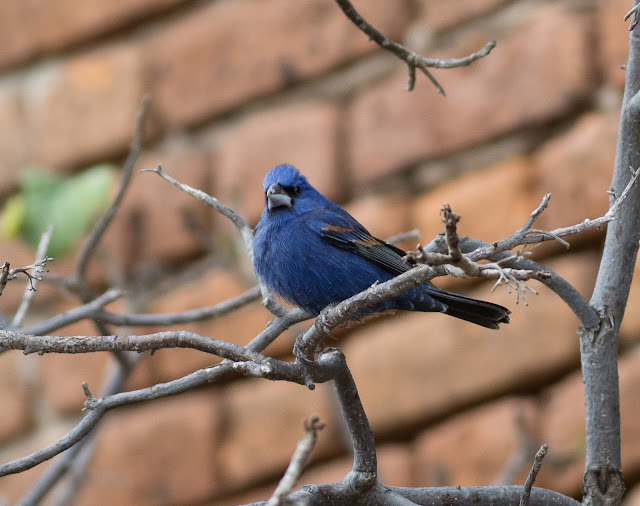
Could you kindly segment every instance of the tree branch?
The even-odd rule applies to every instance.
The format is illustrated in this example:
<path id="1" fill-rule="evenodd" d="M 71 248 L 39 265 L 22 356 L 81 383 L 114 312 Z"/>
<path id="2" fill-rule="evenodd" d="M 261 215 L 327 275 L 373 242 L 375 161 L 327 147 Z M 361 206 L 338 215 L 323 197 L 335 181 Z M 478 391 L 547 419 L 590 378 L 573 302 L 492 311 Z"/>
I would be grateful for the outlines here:
<path id="1" fill-rule="evenodd" d="M 85 353 L 122 351 L 151 352 L 161 349 L 174 348 L 188 348 L 212 354 L 235 361 L 245 361 L 262 362 L 266 357 L 229 342 L 211 338 L 187 331 L 168 331 L 145 335 L 138 335 L 122 336 L 118 335 L 98 336 L 39 336 L 24 334 L 0 329 L 0 346 L 23 351 L 25 355 L 33 353 L 43 354 L 50 353 L 79 354 Z"/>
<path id="2" fill-rule="evenodd" d="M 309 420 L 304 422 L 305 434 L 298 444 L 289 465 L 272 496 L 267 503 L 267 506 L 280 506 L 285 504 L 286 497 L 291 491 L 302 474 L 304 468 L 315 446 L 317 439 L 317 433 L 326 426 L 320 422 L 319 416 L 314 416 Z"/>
<path id="3" fill-rule="evenodd" d="M 191 187 L 174 179 L 163 170 L 161 164 L 155 169 L 144 169 L 140 172 L 152 172 L 156 174 L 173 185 L 180 190 L 194 197 L 223 215 L 229 219 L 239 231 L 243 239 L 245 247 L 249 256 L 250 260 L 253 260 L 253 231 L 249 225 L 236 213 L 217 199 L 197 189 Z M 260 284 L 263 301 L 264 306 L 276 316 L 280 316 L 284 314 L 285 309 L 279 304 L 275 300 L 273 296 L 266 286 Z"/>
<path id="4" fill-rule="evenodd" d="M 464 506 L 472 504 L 476 506 L 512 506 L 519 503 L 522 492 L 522 486 L 429 487 L 425 488 L 393 487 L 378 485 L 364 494 L 357 495 L 341 482 L 332 484 L 307 486 L 289 496 L 290 502 L 294 504 L 305 504 L 309 506 L 319 506 L 353 504 L 367 504 L 384 505 L 390 491 L 416 504 L 435 506 Z M 550 490 L 534 487 L 531 492 L 530 506 L 580 506 L 579 502 L 571 498 Z M 266 506 L 266 501 L 250 503 L 244 506 Z"/>
<path id="5" fill-rule="evenodd" d="M 621 463 L 620 400 L 617 362 L 619 330 L 627 303 L 630 286 L 638 251 L 638 238 L 640 234 L 640 191 L 637 186 L 629 188 L 638 176 L 638 172 L 630 171 L 629 167 L 640 167 L 640 152 L 636 146 L 640 134 L 640 37 L 632 30 L 630 36 L 628 61 L 626 67 L 625 90 L 622 104 L 615 162 L 611 190 L 613 197 L 628 194 L 628 198 L 617 207 L 615 220 L 608 227 L 598 275 L 590 303 L 598 314 L 600 321 L 599 328 L 580 328 L 580 345 L 583 380 L 585 387 L 586 443 L 585 472 L 583 483 L 584 505 L 620 504 L 624 489 Z M 637 24 L 640 1 L 634 0 L 632 28 Z"/>
<path id="6" fill-rule="evenodd" d="M 86 462 L 90 457 L 95 444 L 96 431 L 92 431 L 88 435 L 66 451 L 42 473 L 35 483 L 20 500 L 19 504 L 25 506 L 39 504 L 43 499 L 65 474 L 71 472 L 72 476 L 66 490 L 63 495 L 70 496 L 78 489 L 83 476 L 87 469 Z M 102 392 L 103 397 L 112 395 L 120 391 L 129 377 L 140 357 L 135 356 L 125 364 L 120 361 L 116 361 L 116 367 L 111 377 L 107 379 Z M 63 500 L 57 504 L 66 504 L 70 501 Z"/>
<path id="7" fill-rule="evenodd" d="M 8 282 L 17 278 L 17 275 L 21 273 L 26 275 L 30 282 L 30 287 L 33 288 L 35 280 L 40 281 L 42 280 L 41 276 L 37 277 L 39 272 L 40 273 L 46 269 L 46 264 L 54 259 L 50 257 L 47 257 L 40 261 L 28 266 L 17 268 L 10 268 L 10 264 L 7 260 L 0 267 L 0 295 L 1 295 Z M 30 269 L 34 271 L 34 274 L 29 273 Z"/>
<path id="8" fill-rule="evenodd" d="M 542 465 L 542 461 L 546 455 L 548 448 L 548 444 L 543 444 L 534 457 L 534 461 L 525 483 L 523 493 L 519 505 L 522 506 L 529 506 L 531 493 L 533 485 Z"/>
<path id="9" fill-rule="evenodd" d="M 41 335 L 49 333 L 76 322 L 85 319 L 96 319 L 117 326 L 162 326 L 193 322 L 216 318 L 222 316 L 259 299 L 260 293 L 259 287 L 256 286 L 237 296 L 211 306 L 181 312 L 160 314 L 121 314 L 104 311 L 104 307 L 121 296 L 122 292 L 117 289 L 111 289 L 89 303 L 78 307 L 39 323 L 24 328 L 22 332 L 30 334 Z"/>
<path id="10" fill-rule="evenodd" d="M 77 257 L 74 284 L 77 288 L 81 287 L 84 283 L 87 268 L 96 248 L 107 229 L 115 217 L 129 186 L 133 173 L 133 169 L 142 149 L 142 145 L 144 130 L 144 124 L 150 105 L 150 96 L 146 94 L 143 98 L 128 156 L 122 168 L 119 188 L 110 206 L 93 228 L 89 236 L 82 245 Z"/>
<path id="11" fill-rule="evenodd" d="M 407 64 L 409 73 L 409 80 L 406 90 L 410 91 L 414 90 L 416 69 L 423 72 L 441 94 L 445 95 L 444 89 L 427 68 L 441 68 L 445 69 L 466 66 L 487 55 L 496 47 L 496 41 L 490 41 L 480 50 L 465 57 L 457 59 L 442 59 L 426 58 L 387 38 L 370 24 L 358 13 L 349 0 L 335 0 L 349 20 L 382 48 L 390 52 Z"/>
<path id="12" fill-rule="evenodd" d="M 33 277 L 30 278 L 30 286 L 26 287 L 22 302 L 16 313 L 11 323 L 12 328 L 17 328 L 21 326 L 27 313 L 37 286 L 38 281 L 42 278 L 47 258 L 46 254 L 53 231 L 53 227 L 49 226 L 46 231 L 42 234 L 37 250 Z"/>
<path id="13" fill-rule="evenodd" d="M 224 361 L 220 364 L 210 368 L 200 370 L 173 381 L 134 391 L 119 393 L 102 398 L 87 399 L 85 406 L 89 412 L 72 430 L 60 439 L 49 446 L 19 459 L 0 465 L 0 477 L 25 471 L 61 453 L 79 442 L 95 427 L 106 412 L 117 407 L 169 396 L 177 395 L 194 388 L 204 385 L 222 378 L 232 370 L 232 362 Z M 295 323 L 308 319 L 309 315 L 304 310 L 294 309 L 285 312 L 282 316 L 274 318 L 268 326 L 244 348 L 250 358 L 252 353 L 258 353 L 264 349 L 283 332 Z"/>

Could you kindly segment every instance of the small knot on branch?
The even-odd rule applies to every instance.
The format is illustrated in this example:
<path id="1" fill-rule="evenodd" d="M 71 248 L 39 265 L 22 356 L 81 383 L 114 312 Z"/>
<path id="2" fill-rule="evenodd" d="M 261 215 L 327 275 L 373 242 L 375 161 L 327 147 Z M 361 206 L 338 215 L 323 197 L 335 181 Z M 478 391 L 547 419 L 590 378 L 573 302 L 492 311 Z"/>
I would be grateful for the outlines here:
<path id="1" fill-rule="evenodd" d="M 86 398 L 84 404 L 83 411 L 87 410 L 92 410 L 96 408 L 100 404 L 101 400 L 100 398 L 96 398 L 91 392 L 86 381 L 82 383 L 82 388 L 84 392 Z"/>
<path id="2" fill-rule="evenodd" d="M 351 471 L 344 477 L 343 483 L 351 489 L 361 493 L 371 489 L 377 482 L 377 473 L 371 472 Z"/>

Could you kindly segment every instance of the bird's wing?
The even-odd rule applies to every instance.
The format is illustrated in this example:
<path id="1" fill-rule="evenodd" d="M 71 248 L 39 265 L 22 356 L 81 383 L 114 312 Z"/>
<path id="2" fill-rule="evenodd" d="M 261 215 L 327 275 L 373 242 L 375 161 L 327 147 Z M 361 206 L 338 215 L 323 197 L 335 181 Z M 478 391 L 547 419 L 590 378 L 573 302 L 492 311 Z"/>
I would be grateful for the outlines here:
<path id="1" fill-rule="evenodd" d="M 307 225 L 318 233 L 326 241 L 339 248 L 350 251 L 375 264 L 393 275 L 398 275 L 410 269 L 409 265 L 402 258 L 406 254 L 402 249 L 398 248 L 372 236 L 365 228 L 343 209 L 336 209 L 324 209 L 308 213 Z"/>

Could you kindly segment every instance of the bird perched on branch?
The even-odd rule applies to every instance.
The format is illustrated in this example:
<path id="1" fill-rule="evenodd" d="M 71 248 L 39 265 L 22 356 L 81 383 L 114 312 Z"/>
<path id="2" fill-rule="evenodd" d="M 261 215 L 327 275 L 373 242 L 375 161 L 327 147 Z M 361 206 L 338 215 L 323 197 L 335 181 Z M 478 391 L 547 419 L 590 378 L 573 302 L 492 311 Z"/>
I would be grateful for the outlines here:
<path id="1" fill-rule="evenodd" d="M 275 166 L 264 178 L 265 208 L 255 234 L 254 247 L 254 268 L 260 281 L 282 298 L 316 315 L 329 304 L 342 301 L 368 288 L 376 282 L 384 282 L 412 268 L 403 259 L 405 251 L 374 237 L 355 219 L 342 208 L 319 193 L 294 166 L 286 164 Z M 510 311 L 502 306 L 442 290 L 429 283 L 408 290 L 402 294 L 374 306 L 373 312 L 400 310 L 440 312 L 492 329 L 497 329 L 500 323 L 508 323 Z"/>

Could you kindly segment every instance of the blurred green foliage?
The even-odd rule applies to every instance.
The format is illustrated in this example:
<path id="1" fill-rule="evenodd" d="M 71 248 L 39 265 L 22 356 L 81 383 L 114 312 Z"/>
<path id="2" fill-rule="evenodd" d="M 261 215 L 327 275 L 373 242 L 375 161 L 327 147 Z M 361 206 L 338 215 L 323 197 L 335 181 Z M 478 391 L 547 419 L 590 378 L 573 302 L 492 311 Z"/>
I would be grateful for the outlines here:
<path id="1" fill-rule="evenodd" d="M 100 164 L 68 177 L 64 177 L 52 174 L 42 169 L 25 169 L 21 175 L 19 193 L 10 197 L 0 212 L 0 234 L 6 238 L 19 237 L 36 249 L 42 235 L 51 224 L 54 228 L 47 255 L 57 258 L 64 256 L 90 228 L 109 204 L 111 189 L 117 176 L 117 167 L 107 164 Z"/>

